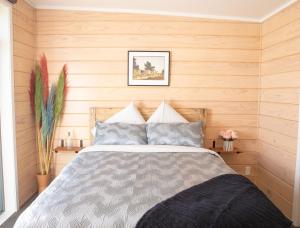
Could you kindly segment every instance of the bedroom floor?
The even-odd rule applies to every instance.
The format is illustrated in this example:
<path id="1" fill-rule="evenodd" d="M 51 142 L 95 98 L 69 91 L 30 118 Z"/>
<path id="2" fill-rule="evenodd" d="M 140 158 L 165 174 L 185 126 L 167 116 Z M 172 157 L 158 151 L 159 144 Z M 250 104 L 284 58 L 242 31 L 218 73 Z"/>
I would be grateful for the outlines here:
<path id="1" fill-rule="evenodd" d="M 21 209 L 8 219 L 5 223 L 0 226 L 0 228 L 12 228 L 18 217 L 31 203 L 36 197 L 37 196 L 35 196 L 31 198 Z"/>
<path id="2" fill-rule="evenodd" d="M 36 197 L 35 195 L 34 197 L 31 198 L 33 199 L 31 199 L 17 212 L 8 220 L 3 224 L 0 227 L 1 228 L 13 228 L 14 224 L 16 221 L 18 217 L 31 203 Z M 300 228 L 300 227 L 296 227 L 292 225 L 291 228 Z"/>

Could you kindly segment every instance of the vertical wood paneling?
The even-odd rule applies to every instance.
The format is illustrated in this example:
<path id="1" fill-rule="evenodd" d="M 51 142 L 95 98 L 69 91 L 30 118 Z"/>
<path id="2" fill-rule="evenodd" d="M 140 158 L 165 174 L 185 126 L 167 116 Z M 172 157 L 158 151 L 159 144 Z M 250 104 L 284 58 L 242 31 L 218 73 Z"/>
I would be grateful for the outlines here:
<path id="1" fill-rule="evenodd" d="M 286 215 L 291 216 L 292 204 L 292 195 L 295 167 L 295 159 L 297 139 L 298 113 L 298 100 L 300 88 L 299 80 L 300 64 L 300 52 L 299 45 L 300 35 L 299 31 L 300 25 L 300 1 L 297 2 L 269 19 L 262 24 L 262 49 L 261 72 L 261 91 L 260 104 L 259 127 L 259 154 L 258 158 L 257 183 L 261 188 Z"/>
<path id="2" fill-rule="evenodd" d="M 36 151 L 34 142 L 35 138 L 34 124 L 31 113 L 29 102 L 28 92 L 22 95 L 23 101 L 15 100 L 16 132 L 16 142 L 18 171 L 18 180 L 19 202 L 21 207 L 37 191 L 36 180 Z M 30 72 L 34 65 L 35 51 L 35 10 L 23 0 L 18 0 L 18 3 L 13 6 L 13 52 L 14 70 L 15 98 L 18 97 L 20 91 L 28 91 L 29 85 Z"/>

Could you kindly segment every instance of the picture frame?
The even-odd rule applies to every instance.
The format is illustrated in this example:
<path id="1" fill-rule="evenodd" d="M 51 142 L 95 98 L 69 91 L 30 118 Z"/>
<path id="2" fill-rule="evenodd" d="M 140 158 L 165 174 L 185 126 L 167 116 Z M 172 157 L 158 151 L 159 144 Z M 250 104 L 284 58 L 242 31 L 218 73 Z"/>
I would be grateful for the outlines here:
<path id="1" fill-rule="evenodd" d="M 170 51 L 128 51 L 128 86 L 170 86 L 170 78 L 169 74 L 170 70 Z"/>

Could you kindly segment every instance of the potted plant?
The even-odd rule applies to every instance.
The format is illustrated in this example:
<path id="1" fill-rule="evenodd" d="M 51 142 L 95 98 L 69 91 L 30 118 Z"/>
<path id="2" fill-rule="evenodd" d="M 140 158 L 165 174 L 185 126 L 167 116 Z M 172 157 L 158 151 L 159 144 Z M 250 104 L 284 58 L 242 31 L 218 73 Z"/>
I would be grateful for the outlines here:
<path id="1" fill-rule="evenodd" d="M 40 59 L 40 62 L 36 64 L 34 69 L 31 74 L 29 95 L 30 99 L 31 108 L 34 115 L 36 135 L 36 141 L 38 156 L 38 162 L 39 172 L 37 176 L 39 194 L 47 187 L 51 180 L 51 174 L 50 172 L 53 154 L 52 155 L 54 141 L 55 131 L 63 109 L 67 90 L 67 66 L 64 65 L 59 76 L 57 84 L 53 83 L 49 92 L 48 77 L 48 72 L 46 56 L 43 54 Z"/>
<path id="2" fill-rule="evenodd" d="M 229 152 L 227 151 L 233 151 L 234 147 L 233 144 L 234 140 L 238 138 L 237 132 L 230 129 L 225 131 L 220 131 L 219 135 L 223 140 L 223 151 Z"/>

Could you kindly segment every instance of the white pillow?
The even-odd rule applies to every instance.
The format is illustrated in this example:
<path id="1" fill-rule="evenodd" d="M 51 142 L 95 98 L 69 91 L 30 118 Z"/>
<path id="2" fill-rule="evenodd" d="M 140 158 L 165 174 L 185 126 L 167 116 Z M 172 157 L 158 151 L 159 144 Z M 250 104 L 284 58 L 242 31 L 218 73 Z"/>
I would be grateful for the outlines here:
<path id="1" fill-rule="evenodd" d="M 140 113 L 137 109 L 133 102 L 131 102 L 128 106 L 112 116 L 104 122 L 107 123 L 116 123 L 118 122 L 132 124 L 144 124 L 146 123 L 144 119 Z M 96 132 L 96 127 L 94 127 L 91 131 L 92 135 L 95 136 Z"/>
<path id="2" fill-rule="evenodd" d="M 147 123 L 188 123 L 188 121 L 177 112 L 168 104 L 163 101 L 151 116 L 148 120 Z"/>
<path id="3" fill-rule="evenodd" d="M 127 107 L 123 109 L 119 112 L 115 114 L 105 121 L 105 123 L 114 123 L 121 122 L 119 123 L 137 124 L 142 124 L 146 123 L 143 117 L 137 109 L 133 102 L 131 102 Z"/>

